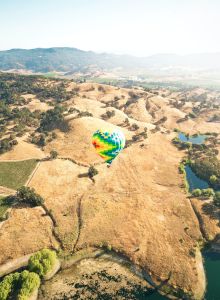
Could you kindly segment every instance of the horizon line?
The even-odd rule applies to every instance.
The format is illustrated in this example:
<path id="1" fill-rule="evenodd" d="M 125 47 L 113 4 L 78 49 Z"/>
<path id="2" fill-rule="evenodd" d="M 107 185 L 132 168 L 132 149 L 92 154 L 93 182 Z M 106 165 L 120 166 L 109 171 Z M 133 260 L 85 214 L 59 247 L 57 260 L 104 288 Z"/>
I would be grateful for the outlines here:
<path id="1" fill-rule="evenodd" d="M 17 50 L 27 50 L 27 51 L 39 49 L 45 49 L 43 50 L 52 49 L 73 49 L 78 50 L 84 52 L 92 52 L 98 54 L 106 54 L 120 56 L 127 56 L 139 58 L 145 58 L 154 56 L 165 55 L 179 56 L 181 57 L 193 55 L 201 55 L 216 54 L 220 54 L 220 51 L 208 52 L 195 52 L 184 54 L 177 53 L 163 52 L 159 52 L 152 54 L 151 54 L 144 56 L 143 55 L 141 56 L 132 54 L 124 53 L 117 53 L 109 51 L 104 51 L 84 50 L 76 47 L 70 46 L 53 46 L 51 47 L 44 47 L 24 48 L 14 48 L 4 49 L 0 49 L 0 52 L 3 52 Z"/>

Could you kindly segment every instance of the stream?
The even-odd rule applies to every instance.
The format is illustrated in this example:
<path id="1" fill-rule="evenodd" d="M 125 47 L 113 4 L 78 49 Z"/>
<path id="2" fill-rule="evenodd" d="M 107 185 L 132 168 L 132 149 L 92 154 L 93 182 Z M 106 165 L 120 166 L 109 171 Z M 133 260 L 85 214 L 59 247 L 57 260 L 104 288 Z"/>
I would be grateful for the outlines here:
<path id="1" fill-rule="evenodd" d="M 205 300 L 220 300 L 220 281 L 219 283 L 220 275 L 220 253 L 211 252 L 207 251 L 203 251 L 204 265 L 206 273 L 207 281 L 207 289 L 205 297 Z M 185 168 L 186 174 L 186 178 L 188 182 L 189 186 L 189 190 L 190 192 L 194 189 L 198 188 L 201 189 L 205 189 L 210 187 L 208 183 L 197 176 L 190 167 L 191 166 L 186 165 Z M 178 136 L 181 141 L 186 142 L 191 142 L 195 144 L 202 144 L 205 140 L 206 136 L 202 135 L 187 137 L 183 133 L 179 133 Z"/>
<path id="2" fill-rule="evenodd" d="M 219 283 L 220 275 L 220 253 L 211 252 L 207 251 L 204 251 L 203 253 L 205 272 L 206 270 L 207 284 L 207 289 L 205 297 L 205 300 L 220 300 L 220 281 Z M 192 191 L 192 190 L 197 188 L 202 189 L 208 188 L 209 184 L 205 181 L 201 179 L 194 173 L 190 167 L 191 166 L 185 166 L 185 168 L 187 180 L 189 184 L 189 190 Z"/>

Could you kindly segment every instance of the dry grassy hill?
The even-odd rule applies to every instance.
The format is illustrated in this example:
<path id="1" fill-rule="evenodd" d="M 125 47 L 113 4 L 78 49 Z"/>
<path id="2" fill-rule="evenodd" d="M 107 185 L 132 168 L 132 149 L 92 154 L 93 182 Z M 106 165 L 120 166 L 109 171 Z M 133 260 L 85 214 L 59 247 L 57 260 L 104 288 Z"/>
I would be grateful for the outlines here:
<path id="1" fill-rule="evenodd" d="M 38 146 L 30 142 L 30 136 L 39 135 L 34 125 L 29 126 L 24 136 L 17 139 L 18 144 L 10 151 L 0 155 L 0 161 L 22 160 L 35 158 L 41 160 L 27 184 L 34 188 L 45 200 L 46 214 L 44 209 L 14 206 L 10 211 L 8 219 L 0 224 L 0 265 L 46 247 L 58 249 L 63 257 L 86 249 L 95 248 L 108 249 L 126 257 L 153 285 L 165 282 L 168 294 L 173 293 L 193 299 L 202 299 L 205 288 L 205 275 L 199 246 L 203 238 L 199 222 L 190 200 L 182 187 L 183 177 L 178 171 L 179 164 L 184 154 L 172 145 L 171 141 L 175 134 L 172 129 L 176 128 L 191 133 L 212 131 L 220 134 L 220 122 L 207 122 L 213 114 L 213 107 L 206 107 L 205 101 L 198 111 L 196 117 L 187 117 L 194 106 L 194 100 L 199 101 L 199 97 L 206 92 L 198 90 L 182 93 L 171 93 L 164 90 L 157 96 L 154 91 L 120 88 L 90 83 L 77 84 L 65 80 L 65 90 L 73 95 L 61 102 L 64 108 L 63 115 L 68 127 L 67 132 L 54 127 L 55 138 L 46 140 L 46 145 Z M 94 151 L 91 141 L 92 132 L 102 127 L 121 128 L 129 142 L 128 146 L 114 161 L 108 169 Z M 52 96 L 42 102 L 37 95 L 24 93 L 24 101 L 20 108 L 27 107 L 32 111 L 44 112 L 54 108 L 50 105 L 55 101 Z M 95 166 L 99 172 L 93 181 L 86 175 L 91 164 Z M 41 83 L 52 88 L 58 85 L 57 81 L 40 79 Z M 52 149 L 58 152 L 58 159 L 47 159 Z M 209 102 L 213 97 L 215 103 L 216 95 L 209 94 Z M 219 232 L 214 224 L 215 233 L 212 238 Z M 142 134 L 147 132 L 147 138 Z M 209 224 L 207 216 L 205 222 Z M 215 113 L 220 111 L 215 109 Z M 62 290 L 62 285 L 58 288 Z"/>

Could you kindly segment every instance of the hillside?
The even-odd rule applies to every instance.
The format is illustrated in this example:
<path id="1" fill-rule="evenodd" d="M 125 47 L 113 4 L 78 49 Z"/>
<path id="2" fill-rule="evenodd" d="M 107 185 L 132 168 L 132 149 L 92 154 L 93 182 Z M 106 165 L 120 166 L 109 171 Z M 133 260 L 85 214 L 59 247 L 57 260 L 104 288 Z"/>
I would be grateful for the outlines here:
<path id="1" fill-rule="evenodd" d="M 10 264 L 10 270 L 16 270 L 11 267 L 24 257 L 44 248 L 55 249 L 61 261 L 61 271 L 51 280 L 42 283 L 39 292 L 39 299 L 71 299 L 74 294 L 80 299 L 96 299 L 95 293 L 105 293 L 111 300 L 113 291 L 118 288 L 116 282 L 120 282 L 131 298 L 117 291 L 118 299 L 135 299 L 133 290 L 142 289 L 148 292 L 157 291 L 170 297 L 175 296 L 179 299 L 191 299 L 202 300 L 205 292 L 206 280 L 201 253 L 201 249 L 206 242 L 214 242 L 219 247 L 219 208 L 209 199 L 191 198 L 184 184 L 184 175 L 180 171 L 181 161 L 187 157 L 200 159 L 210 155 L 217 159 L 219 145 L 220 123 L 218 119 L 220 112 L 219 102 L 220 92 L 195 88 L 173 92 L 167 89 L 147 90 L 132 87 L 128 88 L 121 88 L 93 83 L 76 83 L 71 80 L 50 79 L 39 76 L 22 76 L 6 73 L 0 73 L 0 171 L 3 163 L 8 165 L 7 176 L 12 176 L 10 164 L 23 161 L 27 162 L 26 182 L 18 184 L 33 188 L 44 200 L 44 205 L 33 207 L 28 202 L 21 204 L 8 202 L 0 221 L 0 276 L 5 275 L 5 269 Z M 91 141 L 92 135 L 98 128 L 121 128 L 127 140 L 126 147 L 108 169 L 101 158 L 95 153 Z M 197 148 L 187 144 L 175 143 L 178 130 L 189 134 L 204 133 L 210 135 L 204 147 Z M 0 188 L 0 197 L 16 193 L 15 188 L 4 183 Z M 88 176 L 88 170 L 92 165 L 99 173 L 92 178 Z M 209 205 L 208 212 L 203 209 L 204 203 Z M 109 278 L 113 279 L 110 286 L 106 286 Z M 24 168 L 22 163 L 18 169 L 21 173 Z M 56 157 L 52 156 L 51 151 L 57 151 Z M 215 217 L 209 213 L 215 210 Z"/>
<path id="2" fill-rule="evenodd" d="M 195 54 L 182 56 L 171 54 L 160 54 L 147 57 L 136 57 L 128 55 L 118 55 L 106 53 L 97 53 L 90 51 L 85 51 L 74 48 L 61 47 L 57 48 L 53 48 L 39 48 L 27 50 L 25 49 L 13 49 L 5 51 L 0 51 L 0 70 L 19 70 L 46 73 L 47 72 L 61 72 L 69 74 L 78 72 L 85 73 L 99 71 L 99 72 L 108 71 L 112 71 L 118 69 L 122 73 L 126 74 L 126 72 L 145 74 L 150 71 L 155 72 L 165 71 L 177 76 L 183 73 L 189 73 L 196 70 L 205 70 L 209 72 L 219 71 L 220 67 L 220 53 L 208 54 Z"/>

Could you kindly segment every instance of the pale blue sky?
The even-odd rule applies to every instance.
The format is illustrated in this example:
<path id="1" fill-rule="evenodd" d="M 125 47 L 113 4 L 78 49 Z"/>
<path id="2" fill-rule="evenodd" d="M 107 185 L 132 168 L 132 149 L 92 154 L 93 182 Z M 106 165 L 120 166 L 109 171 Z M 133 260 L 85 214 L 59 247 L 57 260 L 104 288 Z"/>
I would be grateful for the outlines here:
<path id="1" fill-rule="evenodd" d="M 0 50 L 14 48 L 27 48 L 44 47 L 65 46 L 102 52 L 124 53 L 143 56 L 159 53 L 175 53 L 179 54 L 213 52 L 220 52 L 220 0 L 96 0 L 0 0 Z"/>

